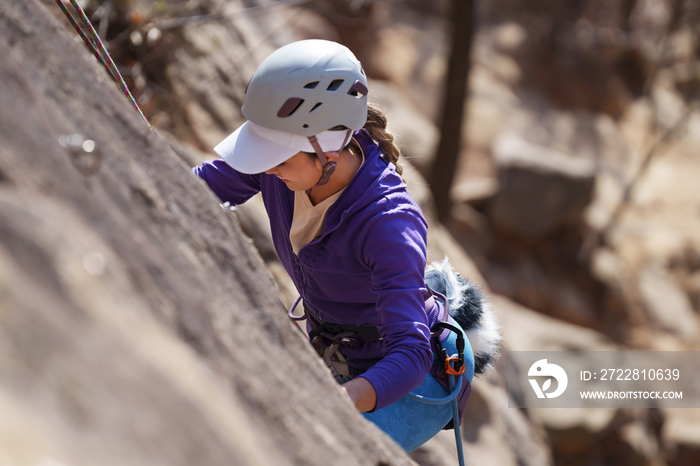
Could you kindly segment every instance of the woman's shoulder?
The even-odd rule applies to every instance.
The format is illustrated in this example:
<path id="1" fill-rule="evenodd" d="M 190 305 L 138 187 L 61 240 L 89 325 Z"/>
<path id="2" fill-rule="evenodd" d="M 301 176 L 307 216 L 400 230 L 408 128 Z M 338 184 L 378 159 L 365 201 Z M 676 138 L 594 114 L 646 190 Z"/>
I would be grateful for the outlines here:
<path id="1" fill-rule="evenodd" d="M 356 231 L 359 239 L 367 235 L 376 236 L 399 234 L 408 230 L 419 233 L 423 236 L 427 235 L 428 224 L 420 208 L 407 192 L 403 190 L 392 190 L 372 196 L 372 200 L 356 211 L 349 220 L 355 227 L 351 229 Z"/>

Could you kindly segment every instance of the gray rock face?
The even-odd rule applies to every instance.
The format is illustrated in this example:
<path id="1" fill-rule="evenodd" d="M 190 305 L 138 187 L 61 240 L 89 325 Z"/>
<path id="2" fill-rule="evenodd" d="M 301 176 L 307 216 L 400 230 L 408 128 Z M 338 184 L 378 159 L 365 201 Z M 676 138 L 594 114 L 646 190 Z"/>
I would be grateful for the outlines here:
<path id="1" fill-rule="evenodd" d="M 358 415 L 295 326 L 287 321 L 263 262 L 233 220 L 175 153 L 147 128 L 92 56 L 37 0 L 0 2 L 0 225 L 0 464 L 131 465 L 325 465 L 410 465 L 411 460 L 371 424 Z M 78 133 L 96 143 L 92 153 L 58 140 L 63 136 Z"/>
<path id="2" fill-rule="evenodd" d="M 581 220 L 585 208 L 592 199 L 595 182 L 595 168 L 592 161 L 567 156 L 556 151 L 532 144 L 513 134 L 508 134 L 497 139 L 492 149 L 497 168 L 500 188 L 491 202 L 488 212 L 494 224 L 504 230 L 528 237 L 543 237 L 563 226 Z"/>

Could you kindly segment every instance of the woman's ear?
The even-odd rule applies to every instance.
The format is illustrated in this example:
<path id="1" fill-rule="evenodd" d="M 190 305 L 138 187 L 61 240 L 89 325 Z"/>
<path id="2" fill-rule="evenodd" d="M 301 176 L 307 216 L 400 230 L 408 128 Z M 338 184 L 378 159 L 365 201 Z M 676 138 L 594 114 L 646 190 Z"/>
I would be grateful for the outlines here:
<path id="1" fill-rule="evenodd" d="M 338 162 L 340 155 L 339 157 L 339 152 L 326 152 L 325 154 L 328 160 L 328 162 Z"/>
<path id="2" fill-rule="evenodd" d="M 335 165 L 339 161 L 339 157 L 340 157 L 338 152 L 325 152 L 324 154 L 327 160 L 326 161 L 326 165 L 330 164 L 332 163 L 334 167 Z M 314 163 L 317 167 L 320 170 L 324 170 L 324 168 L 321 161 L 318 157 L 315 157 Z"/>

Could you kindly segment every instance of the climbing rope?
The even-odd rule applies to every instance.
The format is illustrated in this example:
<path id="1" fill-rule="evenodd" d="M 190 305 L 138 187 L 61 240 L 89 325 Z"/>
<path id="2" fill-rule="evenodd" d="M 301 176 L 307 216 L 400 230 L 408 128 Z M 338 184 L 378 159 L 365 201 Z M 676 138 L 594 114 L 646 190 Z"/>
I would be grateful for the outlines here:
<path id="1" fill-rule="evenodd" d="M 133 97 L 119 71 L 87 16 L 76 0 L 70 0 L 71 4 L 77 13 L 87 31 L 87 35 L 75 19 L 64 3 L 64 0 L 55 0 L 58 5 L 71 24 L 86 44 L 93 54 L 103 65 L 115 80 L 117 84 L 150 129 L 155 132 Z"/>
<path id="2" fill-rule="evenodd" d="M 449 395 L 442 398 L 433 398 L 427 397 L 410 392 L 407 394 L 408 398 L 424 403 L 436 405 L 451 403 L 453 422 L 453 426 L 458 456 L 459 466 L 465 466 L 465 465 L 459 418 L 459 405 L 457 397 L 462 388 L 463 380 L 461 376 L 465 373 L 464 358 L 465 341 L 461 330 L 450 324 L 445 322 L 437 322 L 432 329 L 433 339 L 437 348 L 437 355 L 444 365 L 448 380 Z M 457 334 L 457 347 L 458 353 L 456 357 L 448 357 L 445 349 L 440 342 L 440 330 L 447 329 Z M 454 361 L 454 366 L 449 363 Z"/>
<path id="3" fill-rule="evenodd" d="M 410 392 L 407 394 L 408 398 L 424 403 L 436 405 L 451 403 L 453 419 L 453 425 L 457 450 L 458 456 L 459 466 L 465 466 L 462 440 L 459 419 L 459 410 L 457 396 L 461 390 L 463 381 L 461 377 L 449 375 L 448 380 L 450 394 L 442 398 L 433 398 L 427 397 Z M 457 378 L 456 388 L 455 386 L 455 378 Z"/>

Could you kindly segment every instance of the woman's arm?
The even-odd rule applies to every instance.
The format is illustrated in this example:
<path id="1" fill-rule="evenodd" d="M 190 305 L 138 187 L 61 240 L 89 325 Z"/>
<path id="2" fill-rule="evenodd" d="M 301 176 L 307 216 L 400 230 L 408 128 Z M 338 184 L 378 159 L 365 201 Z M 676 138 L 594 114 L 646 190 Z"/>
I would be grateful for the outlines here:
<path id="1" fill-rule="evenodd" d="M 355 405 L 356 409 L 360 412 L 367 412 L 375 409 L 377 400 L 377 395 L 375 390 L 371 383 L 366 379 L 362 377 L 358 377 L 342 385 L 343 390 L 344 389 Z"/>
<path id="2" fill-rule="evenodd" d="M 260 175 L 246 175 L 235 170 L 222 159 L 218 159 L 210 162 L 205 162 L 200 166 L 192 168 L 192 172 L 197 176 L 205 181 L 213 192 L 217 195 L 222 202 L 229 202 L 234 205 L 242 204 L 260 191 Z"/>
<path id="3" fill-rule="evenodd" d="M 370 269 L 373 291 L 377 297 L 376 309 L 379 314 L 378 328 L 383 345 L 384 357 L 362 375 L 374 388 L 377 397 L 375 409 L 380 409 L 396 401 L 421 384 L 432 363 L 433 358 L 430 343 L 430 333 L 423 294 L 425 290 L 424 273 L 426 263 L 427 225 L 417 207 L 413 209 L 403 204 L 400 208 L 388 209 L 374 222 L 369 226 L 363 248 L 364 259 Z"/>

